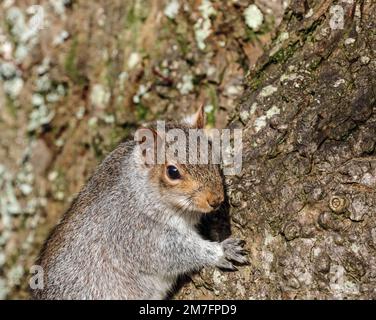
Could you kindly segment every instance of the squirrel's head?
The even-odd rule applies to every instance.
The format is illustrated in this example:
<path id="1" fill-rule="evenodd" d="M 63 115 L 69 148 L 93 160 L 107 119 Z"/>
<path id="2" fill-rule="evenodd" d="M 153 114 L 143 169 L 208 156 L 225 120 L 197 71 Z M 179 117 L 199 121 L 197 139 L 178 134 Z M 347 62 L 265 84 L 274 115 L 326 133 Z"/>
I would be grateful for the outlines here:
<path id="1" fill-rule="evenodd" d="M 151 184 L 161 195 L 161 199 L 165 204 L 182 212 L 198 212 L 207 213 L 216 210 L 224 200 L 224 194 L 223 181 L 219 164 L 214 163 L 212 155 L 213 151 L 212 144 L 204 132 L 205 118 L 203 106 L 189 121 L 182 123 L 166 123 L 163 132 L 155 128 L 145 128 L 138 130 L 138 135 L 145 138 L 138 140 L 139 144 L 138 159 L 142 160 L 141 170 L 146 170 L 148 178 Z M 196 143 L 192 143 L 195 139 Z M 193 153 L 196 157 L 192 157 Z"/>

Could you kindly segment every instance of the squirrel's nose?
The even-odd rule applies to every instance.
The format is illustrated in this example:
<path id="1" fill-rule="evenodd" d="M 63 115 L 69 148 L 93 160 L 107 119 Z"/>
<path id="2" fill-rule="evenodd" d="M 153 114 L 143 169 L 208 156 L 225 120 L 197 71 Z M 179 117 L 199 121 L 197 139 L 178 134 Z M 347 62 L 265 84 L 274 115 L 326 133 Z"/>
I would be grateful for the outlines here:
<path id="1" fill-rule="evenodd" d="M 221 205 L 224 200 L 224 199 L 223 195 L 212 195 L 208 197 L 207 201 L 210 206 L 214 209 L 216 209 Z"/>

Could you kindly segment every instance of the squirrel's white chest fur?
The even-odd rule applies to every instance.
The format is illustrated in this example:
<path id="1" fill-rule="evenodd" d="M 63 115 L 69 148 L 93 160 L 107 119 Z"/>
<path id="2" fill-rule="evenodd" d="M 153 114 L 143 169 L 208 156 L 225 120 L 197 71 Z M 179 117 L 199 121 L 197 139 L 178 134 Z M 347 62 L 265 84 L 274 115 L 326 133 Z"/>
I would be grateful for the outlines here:
<path id="1" fill-rule="evenodd" d="M 150 282 L 154 284 L 154 294 L 149 299 L 164 299 L 173 288 L 177 280 L 177 276 L 155 275 L 150 277 Z M 170 226 L 184 233 L 188 230 L 192 232 L 196 232 L 195 227 L 199 221 L 199 216 L 194 216 L 184 217 L 177 215 L 173 215 L 167 222 Z"/>
<path id="2" fill-rule="evenodd" d="M 199 223 L 200 219 L 200 215 L 196 214 L 190 214 L 186 216 L 183 217 L 177 214 L 173 214 L 175 215 L 172 215 L 168 222 L 169 225 L 174 228 L 180 231 L 184 232 L 191 231 L 196 232 L 195 226 Z"/>

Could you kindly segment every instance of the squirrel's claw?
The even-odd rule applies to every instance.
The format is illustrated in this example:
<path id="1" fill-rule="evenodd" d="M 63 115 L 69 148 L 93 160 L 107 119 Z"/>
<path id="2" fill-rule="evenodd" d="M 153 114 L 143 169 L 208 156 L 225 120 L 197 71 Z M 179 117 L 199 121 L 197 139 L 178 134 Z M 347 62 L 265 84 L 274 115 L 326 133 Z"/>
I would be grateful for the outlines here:
<path id="1" fill-rule="evenodd" d="M 226 247 L 235 246 L 243 246 L 245 243 L 245 241 L 237 238 L 228 238 L 221 242 L 222 246 Z"/>
<path id="2" fill-rule="evenodd" d="M 231 262 L 225 259 L 222 259 L 217 265 L 218 268 L 223 269 L 235 271 L 239 270 L 231 263 Z"/>
<path id="3" fill-rule="evenodd" d="M 244 245 L 244 241 L 236 238 L 228 238 L 221 243 L 225 256 L 226 259 L 229 260 L 236 262 L 240 264 L 244 264 L 248 263 L 248 260 L 246 256 L 245 257 L 246 252 L 244 248 L 242 246 Z"/>
<path id="4" fill-rule="evenodd" d="M 244 264 L 248 263 L 248 260 L 246 256 L 239 254 L 233 254 L 233 255 L 228 257 L 228 259 L 229 259 L 236 262 L 240 264 Z"/>

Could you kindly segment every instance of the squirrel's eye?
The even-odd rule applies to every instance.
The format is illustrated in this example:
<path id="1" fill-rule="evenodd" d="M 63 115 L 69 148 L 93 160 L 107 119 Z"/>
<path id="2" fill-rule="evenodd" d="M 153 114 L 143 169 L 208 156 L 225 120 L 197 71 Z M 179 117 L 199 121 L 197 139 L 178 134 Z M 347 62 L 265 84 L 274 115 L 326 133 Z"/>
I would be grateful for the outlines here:
<path id="1" fill-rule="evenodd" d="M 179 170 L 174 166 L 168 166 L 167 169 L 167 174 L 170 179 L 175 180 L 180 179 L 181 177 Z"/>

